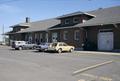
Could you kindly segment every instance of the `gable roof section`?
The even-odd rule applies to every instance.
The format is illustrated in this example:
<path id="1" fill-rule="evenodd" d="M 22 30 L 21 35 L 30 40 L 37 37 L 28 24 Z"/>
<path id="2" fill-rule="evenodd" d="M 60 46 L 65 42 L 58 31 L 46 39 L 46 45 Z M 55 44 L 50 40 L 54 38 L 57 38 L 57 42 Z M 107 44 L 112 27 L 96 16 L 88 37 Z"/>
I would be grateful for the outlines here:
<path id="1" fill-rule="evenodd" d="M 79 12 L 75 12 L 73 13 L 67 14 L 57 17 L 57 19 L 59 19 L 69 17 L 79 15 L 85 14 L 86 15 L 94 17 L 94 15 L 87 13 L 83 13 L 85 12 L 77 11 Z"/>
<path id="2" fill-rule="evenodd" d="M 2 35 L 11 35 L 16 33 L 12 31 L 8 31 L 10 32 L 6 32 L 5 34 Z"/>
<path id="3" fill-rule="evenodd" d="M 71 26 L 67 26 L 63 27 L 60 25 L 60 20 L 58 20 L 59 16 L 56 20 L 56 18 L 43 20 L 41 21 L 31 22 L 26 25 L 29 26 L 29 28 L 23 29 L 20 31 L 16 33 L 21 33 L 32 32 L 43 31 L 55 29 L 71 28 L 76 27 L 80 27 L 93 26 L 100 25 L 109 24 L 113 24 L 120 23 L 120 6 L 115 6 L 117 7 L 104 8 L 106 9 L 100 9 L 92 11 L 86 12 L 88 14 L 92 14 L 94 17 L 95 15 L 95 17 L 83 23 L 77 24 L 77 25 L 75 24 Z M 83 14 L 83 12 L 77 12 L 69 14 L 67 14 L 59 17 L 61 17 L 72 16 L 80 14 Z M 21 23 L 21 26 L 25 25 L 24 23 Z"/>
<path id="4" fill-rule="evenodd" d="M 18 27 L 28 27 L 29 25 L 29 23 L 20 23 L 12 26 L 10 26 L 11 28 Z"/>
<path id="5" fill-rule="evenodd" d="M 111 24 L 115 24 L 120 23 L 120 6 L 115 6 L 117 7 L 113 7 L 102 9 L 100 9 L 92 11 L 86 12 L 94 15 L 96 16 L 96 17 L 89 20 L 83 23 L 76 25 L 76 27 L 90 26 L 102 25 Z"/>
<path id="6" fill-rule="evenodd" d="M 55 19 L 53 18 L 54 19 L 49 19 L 40 21 L 32 22 L 29 24 L 29 28 L 25 29 L 20 30 L 22 31 L 20 31 L 16 33 L 20 33 L 33 32 L 42 31 L 46 31 L 47 29 L 56 25 L 60 24 L 60 20 Z"/>

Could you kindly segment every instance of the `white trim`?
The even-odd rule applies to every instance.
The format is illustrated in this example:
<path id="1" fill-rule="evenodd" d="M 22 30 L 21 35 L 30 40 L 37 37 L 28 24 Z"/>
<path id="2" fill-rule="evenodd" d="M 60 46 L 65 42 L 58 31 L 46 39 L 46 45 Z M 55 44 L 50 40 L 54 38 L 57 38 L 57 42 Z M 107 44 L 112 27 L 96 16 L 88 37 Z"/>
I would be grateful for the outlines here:
<path id="1" fill-rule="evenodd" d="M 52 30 L 61 29 L 65 29 L 74 28 L 78 28 L 80 27 L 75 27 L 71 26 L 70 28 L 70 26 L 68 27 L 58 28 L 49 29 L 47 30 Z"/>
<path id="2" fill-rule="evenodd" d="M 104 31 L 112 31 L 112 29 L 99 29 L 99 32 Z"/>
<path id="3" fill-rule="evenodd" d="M 84 23 L 88 20 L 83 19 L 82 22 L 83 23 Z"/>
<path id="4" fill-rule="evenodd" d="M 95 17 L 97 17 L 95 15 L 91 14 L 90 14 L 86 12 L 85 14 Z"/>

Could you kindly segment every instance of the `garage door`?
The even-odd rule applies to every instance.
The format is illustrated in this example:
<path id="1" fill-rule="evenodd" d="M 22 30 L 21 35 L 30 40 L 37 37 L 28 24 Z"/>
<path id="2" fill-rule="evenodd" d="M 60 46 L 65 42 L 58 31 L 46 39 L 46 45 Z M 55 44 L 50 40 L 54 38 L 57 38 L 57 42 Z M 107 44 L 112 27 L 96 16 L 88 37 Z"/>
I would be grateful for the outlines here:
<path id="1" fill-rule="evenodd" d="M 113 50 L 113 32 L 99 32 L 98 37 L 98 50 L 107 50 L 105 51 L 109 50 L 107 51 L 112 50 Z"/>

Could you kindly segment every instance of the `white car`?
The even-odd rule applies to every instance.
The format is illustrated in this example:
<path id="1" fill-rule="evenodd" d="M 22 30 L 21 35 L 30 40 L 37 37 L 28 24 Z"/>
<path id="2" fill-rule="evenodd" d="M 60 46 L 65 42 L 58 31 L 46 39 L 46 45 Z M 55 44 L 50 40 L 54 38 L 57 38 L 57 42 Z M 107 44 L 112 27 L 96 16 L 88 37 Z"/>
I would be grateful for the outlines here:
<path id="1" fill-rule="evenodd" d="M 71 46 L 63 42 L 54 42 L 56 43 L 52 43 L 51 47 L 48 48 L 48 51 L 58 51 L 56 52 L 60 53 L 64 51 L 66 51 L 70 52 L 74 51 L 74 48 L 76 47 L 72 46 Z"/>
<path id="2" fill-rule="evenodd" d="M 36 50 L 41 51 L 47 51 L 48 47 L 52 46 L 51 45 L 51 43 L 41 43 L 40 45 L 36 46 Z"/>
<path id="3" fill-rule="evenodd" d="M 37 44 L 32 44 L 28 42 L 24 41 L 16 41 L 12 42 L 12 48 L 19 49 L 19 50 L 26 49 L 34 49 L 36 45 Z"/>

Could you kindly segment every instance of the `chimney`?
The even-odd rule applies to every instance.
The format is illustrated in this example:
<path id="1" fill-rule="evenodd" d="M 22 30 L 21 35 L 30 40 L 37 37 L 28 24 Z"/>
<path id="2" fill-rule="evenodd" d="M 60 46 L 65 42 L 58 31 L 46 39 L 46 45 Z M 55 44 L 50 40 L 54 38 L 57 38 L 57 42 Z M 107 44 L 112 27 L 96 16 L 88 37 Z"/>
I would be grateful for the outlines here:
<path id="1" fill-rule="evenodd" d="M 28 17 L 26 17 L 26 23 L 29 23 L 30 22 L 30 18 Z"/>

